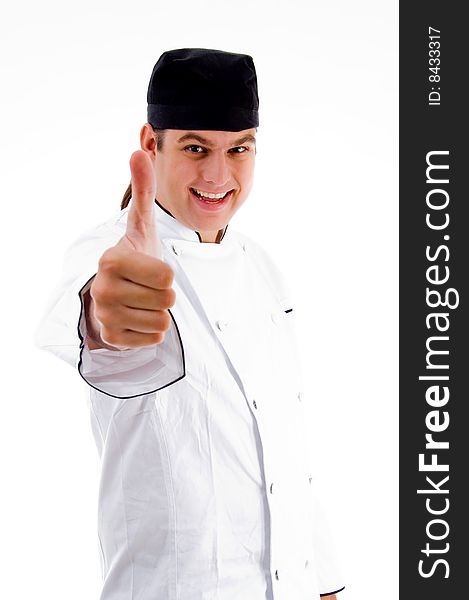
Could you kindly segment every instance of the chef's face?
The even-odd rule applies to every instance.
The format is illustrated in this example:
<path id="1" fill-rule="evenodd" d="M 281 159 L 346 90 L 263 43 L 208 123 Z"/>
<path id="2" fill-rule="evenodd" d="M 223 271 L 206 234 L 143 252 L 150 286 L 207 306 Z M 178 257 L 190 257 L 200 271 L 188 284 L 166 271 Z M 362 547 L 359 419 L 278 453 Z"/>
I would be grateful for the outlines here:
<path id="1" fill-rule="evenodd" d="M 234 214 L 244 202 L 252 187 L 255 159 L 255 140 L 256 128 L 236 132 L 212 131 L 165 130 L 162 148 L 158 150 L 154 141 L 155 135 L 150 125 L 146 124 L 142 130 L 141 136 L 142 148 L 149 153 L 155 167 L 157 191 L 156 196 L 158 202 L 172 214 L 176 219 L 189 228 L 200 233 L 203 241 L 214 242 L 218 231 L 226 226 Z M 208 194 L 217 196 L 208 198 Z"/>

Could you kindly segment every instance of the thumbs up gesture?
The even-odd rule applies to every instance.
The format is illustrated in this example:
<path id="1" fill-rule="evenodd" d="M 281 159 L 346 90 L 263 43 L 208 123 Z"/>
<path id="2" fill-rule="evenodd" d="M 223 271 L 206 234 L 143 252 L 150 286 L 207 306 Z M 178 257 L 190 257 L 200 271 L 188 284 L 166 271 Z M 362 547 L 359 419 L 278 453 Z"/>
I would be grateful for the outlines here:
<path id="1" fill-rule="evenodd" d="M 98 271 L 92 283 L 88 300 L 84 305 L 89 333 L 87 343 L 91 349 L 106 347 L 117 350 L 142 347 L 161 343 L 164 338 L 164 332 L 170 327 L 171 319 L 168 310 L 175 303 L 175 293 L 171 286 L 173 279 L 173 270 L 160 259 L 160 244 L 153 212 L 156 189 L 155 177 L 150 157 L 142 150 L 133 153 L 130 162 L 132 181 L 132 200 L 128 215 L 126 232 L 116 245 L 105 251 L 100 260 Z"/>

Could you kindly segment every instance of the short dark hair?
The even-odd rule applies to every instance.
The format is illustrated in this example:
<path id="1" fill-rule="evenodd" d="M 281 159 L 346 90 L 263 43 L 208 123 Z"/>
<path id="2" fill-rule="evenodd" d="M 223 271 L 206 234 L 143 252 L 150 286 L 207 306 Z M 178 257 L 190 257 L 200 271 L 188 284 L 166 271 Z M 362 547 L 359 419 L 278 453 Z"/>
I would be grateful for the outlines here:
<path id="1" fill-rule="evenodd" d="M 160 151 L 163 149 L 163 144 L 165 136 L 167 129 L 159 129 L 152 124 L 150 123 L 151 126 L 153 130 L 156 135 L 157 143 L 157 150 Z"/>

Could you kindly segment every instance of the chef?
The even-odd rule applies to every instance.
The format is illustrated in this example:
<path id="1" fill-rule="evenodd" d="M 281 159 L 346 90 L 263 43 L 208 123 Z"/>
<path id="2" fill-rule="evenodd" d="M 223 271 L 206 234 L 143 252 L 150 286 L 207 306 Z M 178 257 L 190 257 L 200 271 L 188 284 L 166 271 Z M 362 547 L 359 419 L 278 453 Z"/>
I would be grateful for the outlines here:
<path id="1" fill-rule="evenodd" d="M 181 49 L 165 52 L 154 66 L 148 89 L 148 121 L 139 132 L 141 149 L 130 157 L 131 182 L 119 214 L 82 236 L 67 252 L 63 276 L 37 333 L 38 344 L 76 367 L 89 386 L 92 427 L 102 464 L 98 529 L 103 581 L 101 600 L 307 600 L 333 598 L 344 586 L 327 529 L 315 499 L 313 474 L 307 458 L 307 434 L 304 429 L 304 407 L 293 333 L 295 313 L 280 273 L 259 244 L 229 227 L 231 218 L 248 197 L 253 179 L 258 121 L 258 94 L 254 63 L 250 56 L 208 49 Z"/>

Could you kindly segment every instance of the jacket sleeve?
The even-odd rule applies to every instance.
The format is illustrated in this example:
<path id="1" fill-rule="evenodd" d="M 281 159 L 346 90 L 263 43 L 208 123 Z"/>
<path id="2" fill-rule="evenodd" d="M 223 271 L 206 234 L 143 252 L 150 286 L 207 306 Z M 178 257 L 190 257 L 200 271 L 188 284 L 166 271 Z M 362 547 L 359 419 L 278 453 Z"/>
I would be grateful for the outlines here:
<path id="1" fill-rule="evenodd" d="M 99 259 L 106 249 L 116 244 L 126 230 L 118 217 L 112 221 L 103 224 L 80 237 L 68 250 L 64 260 L 62 276 L 56 288 L 50 297 L 35 336 L 36 346 L 51 352 L 77 369 L 84 380 L 92 387 L 110 396 L 125 399 L 150 393 L 176 382 L 185 375 L 184 352 L 177 325 L 172 314 L 171 326 L 165 335 L 164 341 L 160 344 L 144 348 L 119 351 L 103 349 L 90 350 L 84 342 L 86 338 L 86 321 L 83 308 L 83 296 L 89 288 L 98 268 Z"/>

